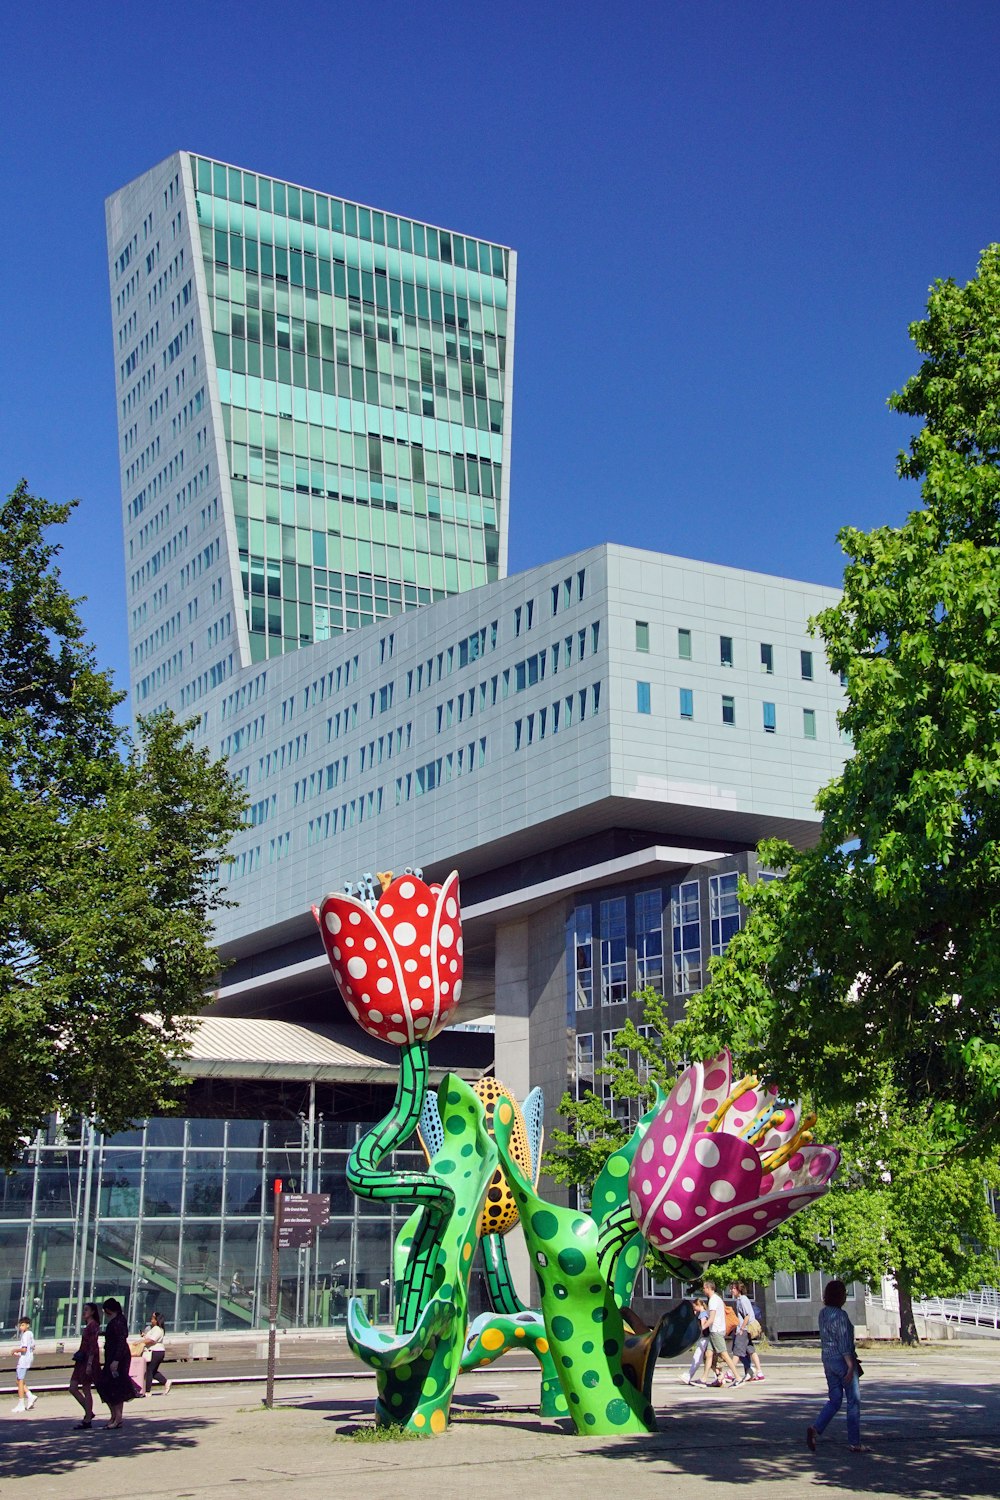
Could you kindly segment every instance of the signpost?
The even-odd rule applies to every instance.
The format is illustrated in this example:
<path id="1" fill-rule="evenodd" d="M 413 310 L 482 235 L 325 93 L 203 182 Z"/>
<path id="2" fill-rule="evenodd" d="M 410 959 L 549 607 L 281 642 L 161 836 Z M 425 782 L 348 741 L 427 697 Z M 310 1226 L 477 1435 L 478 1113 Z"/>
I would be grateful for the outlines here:
<path id="1" fill-rule="evenodd" d="M 326 1225 L 330 1218 L 330 1195 L 313 1193 L 301 1194 L 284 1194 L 282 1179 L 275 1179 L 271 1269 L 269 1293 L 269 1330 L 265 1406 L 273 1408 L 279 1281 L 279 1253 L 281 1249 L 306 1247 L 314 1244 L 315 1230 Z"/>

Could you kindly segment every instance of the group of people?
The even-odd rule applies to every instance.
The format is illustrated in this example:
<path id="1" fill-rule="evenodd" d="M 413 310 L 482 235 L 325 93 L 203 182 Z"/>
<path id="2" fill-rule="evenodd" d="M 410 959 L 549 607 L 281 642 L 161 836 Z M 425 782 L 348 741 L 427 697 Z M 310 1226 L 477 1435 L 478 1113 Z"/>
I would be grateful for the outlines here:
<path id="1" fill-rule="evenodd" d="M 68 1389 L 83 1409 L 83 1418 L 75 1427 L 90 1430 L 94 1419 L 93 1398 L 94 1389 L 109 1408 L 108 1430 L 122 1428 L 124 1405 L 139 1395 L 149 1397 L 154 1383 L 162 1384 L 168 1393 L 172 1383 L 159 1369 L 165 1355 L 165 1329 L 160 1313 L 154 1312 L 140 1339 L 145 1374 L 141 1385 L 131 1377 L 133 1351 L 121 1303 L 110 1297 L 101 1305 L 86 1302 L 80 1347 L 74 1355 L 74 1368 Z M 733 1282 L 729 1289 L 736 1321 L 727 1331 L 727 1307 L 714 1281 L 707 1278 L 692 1305 L 702 1327 L 687 1373 L 680 1378 L 688 1385 L 698 1383 L 698 1371 L 704 1366 L 703 1384 L 720 1387 L 765 1380 L 755 1343 L 762 1333 L 758 1313 L 743 1281 Z M 807 1427 L 806 1444 L 815 1453 L 817 1442 L 846 1399 L 848 1442 L 852 1452 L 861 1452 L 859 1378 L 862 1372 L 855 1345 L 854 1330 L 846 1311 L 847 1287 L 839 1278 L 827 1283 L 819 1324 L 822 1358 L 829 1396 L 814 1424 Z M 29 1318 L 19 1319 L 19 1341 L 14 1349 L 18 1395 L 15 1414 L 30 1411 L 38 1399 L 26 1382 L 34 1356 L 34 1339 Z M 103 1359 L 99 1341 L 102 1308 L 105 1316 Z"/>
<path id="2" fill-rule="evenodd" d="M 693 1307 L 702 1328 L 688 1370 L 681 1378 L 685 1384 L 699 1384 L 698 1373 L 704 1366 L 703 1384 L 719 1388 L 764 1379 L 755 1342 L 762 1332 L 759 1317 L 744 1282 L 733 1282 L 728 1290 L 735 1306 L 728 1310 L 713 1280 L 704 1281 L 701 1296 L 693 1299 Z M 829 1397 L 814 1424 L 807 1427 L 806 1442 L 810 1452 L 816 1452 L 818 1440 L 846 1400 L 848 1442 L 851 1452 L 861 1452 L 859 1375 L 863 1372 L 855 1346 L 854 1328 L 845 1309 L 847 1289 L 843 1280 L 833 1279 L 824 1289 L 824 1305 L 818 1320 L 823 1365 Z M 736 1359 L 742 1363 L 742 1374 L 737 1366 Z"/>
<path id="3" fill-rule="evenodd" d="M 162 1384 L 168 1393 L 172 1384 L 159 1369 L 165 1354 L 165 1327 L 159 1312 L 153 1313 L 139 1340 L 130 1342 L 128 1327 L 121 1304 L 114 1298 L 107 1298 L 101 1306 L 91 1301 L 85 1304 L 80 1346 L 74 1355 L 69 1390 L 83 1410 L 83 1419 L 75 1425 L 78 1430 L 90 1430 L 94 1417 L 93 1395 L 95 1391 L 109 1408 L 110 1418 L 104 1427 L 114 1430 L 122 1427 L 124 1405 L 137 1397 L 149 1397 L 153 1384 Z M 17 1360 L 18 1403 L 13 1408 L 15 1414 L 30 1411 L 38 1399 L 27 1384 L 28 1372 L 34 1359 L 34 1341 L 30 1320 L 22 1318 L 18 1324 L 20 1341 L 13 1351 Z M 130 1371 L 137 1347 L 143 1363 L 142 1380 L 137 1382 Z M 102 1309 L 105 1316 L 103 1356 L 100 1344 Z"/>
<path id="4" fill-rule="evenodd" d="M 733 1282 L 729 1288 L 735 1307 L 728 1311 L 714 1281 L 706 1280 L 702 1287 L 702 1296 L 694 1298 L 693 1307 L 702 1331 L 694 1349 L 689 1369 L 682 1379 L 685 1384 L 699 1384 L 698 1372 L 704 1365 L 704 1374 L 701 1383 L 714 1387 L 733 1386 L 749 1381 L 764 1381 L 755 1341 L 762 1334 L 759 1319 L 744 1282 Z M 727 1328 L 727 1310 L 732 1321 Z M 742 1366 L 742 1373 L 736 1362 L 737 1358 Z"/>

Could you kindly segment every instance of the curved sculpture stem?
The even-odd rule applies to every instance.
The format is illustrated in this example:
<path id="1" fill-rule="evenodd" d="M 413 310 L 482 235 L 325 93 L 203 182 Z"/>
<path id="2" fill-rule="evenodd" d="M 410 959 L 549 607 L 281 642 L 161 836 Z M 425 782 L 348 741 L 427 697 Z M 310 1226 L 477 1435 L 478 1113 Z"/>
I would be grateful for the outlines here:
<path id="1" fill-rule="evenodd" d="M 639 1232 L 630 1205 L 626 1204 L 610 1214 L 600 1226 L 598 1245 L 598 1264 L 602 1276 L 609 1285 L 614 1287 L 617 1264 L 623 1249 Z"/>
<path id="2" fill-rule="evenodd" d="M 528 1310 L 519 1297 L 512 1281 L 503 1236 L 489 1235 L 482 1240 L 483 1260 L 487 1289 L 491 1305 L 497 1313 L 513 1316 Z"/>
<path id="3" fill-rule="evenodd" d="M 454 1209 L 454 1190 L 438 1177 L 429 1173 L 381 1171 L 381 1161 L 410 1138 L 417 1126 L 426 1091 L 428 1075 L 428 1058 L 426 1044 L 418 1042 L 400 1048 L 400 1066 L 393 1106 L 385 1118 L 364 1135 L 351 1152 L 347 1164 L 347 1183 L 356 1195 L 375 1201 L 415 1203 L 425 1208 L 399 1295 L 399 1332 L 413 1332 L 433 1285 L 440 1227 Z"/>

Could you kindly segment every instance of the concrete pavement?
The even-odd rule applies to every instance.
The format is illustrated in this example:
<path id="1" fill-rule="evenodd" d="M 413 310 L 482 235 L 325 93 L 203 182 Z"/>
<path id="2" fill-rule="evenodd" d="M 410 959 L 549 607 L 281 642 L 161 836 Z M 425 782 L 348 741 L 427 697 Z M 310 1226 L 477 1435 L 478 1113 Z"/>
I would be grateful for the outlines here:
<path id="1" fill-rule="evenodd" d="M 182 1386 L 128 1406 L 122 1432 L 72 1430 L 79 1411 L 65 1393 L 42 1396 L 31 1414 L 0 1413 L 0 1475 L 4 1500 L 162 1500 L 232 1500 L 234 1486 L 243 1485 L 262 1500 L 376 1496 L 381 1500 L 414 1500 L 490 1490 L 555 1498 L 618 1490 L 630 1500 L 691 1500 L 706 1495 L 798 1500 L 810 1489 L 829 1497 L 881 1495 L 930 1500 L 954 1496 L 995 1500 L 1000 1490 L 1000 1361 L 992 1346 L 970 1343 L 905 1351 L 894 1347 L 866 1350 L 862 1389 L 864 1454 L 849 1454 L 843 1415 L 838 1415 L 814 1457 L 805 1449 L 804 1432 L 826 1396 L 817 1349 L 779 1349 L 765 1359 L 766 1381 L 723 1392 L 683 1386 L 679 1379 L 685 1360 L 662 1366 L 653 1391 L 662 1431 L 647 1438 L 580 1438 L 560 1424 L 543 1423 L 532 1413 L 538 1376 L 501 1363 L 461 1378 L 451 1430 L 437 1438 L 371 1443 L 354 1439 L 357 1428 L 371 1421 L 373 1382 L 316 1379 L 279 1387 L 279 1406 L 270 1413 L 259 1406 L 260 1386 Z"/>

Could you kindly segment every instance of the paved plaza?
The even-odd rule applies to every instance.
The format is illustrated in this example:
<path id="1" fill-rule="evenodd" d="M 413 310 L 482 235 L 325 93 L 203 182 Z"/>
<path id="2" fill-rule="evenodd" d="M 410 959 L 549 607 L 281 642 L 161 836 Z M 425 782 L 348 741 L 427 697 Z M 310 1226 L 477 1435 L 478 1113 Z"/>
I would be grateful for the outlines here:
<path id="1" fill-rule="evenodd" d="M 72 1430 L 79 1411 L 65 1393 L 44 1393 L 32 1413 L 15 1417 L 5 1396 L 0 1425 L 0 1486 L 5 1500 L 111 1500 L 135 1494 L 148 1500 L 231 1500 L 239 1484 L 264 1500 L 277 1500 L 283 1491 L 301 1500 L 378 1496 L 380 1500 L 411 1500 L 484 1491 L 545 1497 L 618 1494 L 631 1500 L 742 1495 L 787 1500 L 812 1491 L 828 1500 L 867 1494 L 934 1500 L 938 1497 L 996 1497 L 1000 1491 L 1000 1350 L 985 1340 L 907 1351 L 890 1347 L 863 1352 L 863 1455 L 848 1453 L 843 1415 L 837 1416 L 815 1457 L 805 1450 L 804 1433 L 825 1395 L 817 1348 L 780 1348 L 766 1357 L 766 1382 L 723 1391 L 681 1385 L 682 1360 L 662 1366 L 653 1391 L 662 1431 L 648 1438 L 583 1438 L 532 1415 L 538 1376 L 513 1361 L 462 1377 L 452 1428 L 440 1438 L 370 1443 L 352 1437 L 360 1424 L 370 1424 L 373 1384 L 368 1378 L 320 1378 L 331 1359 L 300 1355 L 284 1369 L 303 1369 L 308 1379 L 279 1384 L 276 1410 L 260 1408 L 260 1384 L 182 1383 L 185 1375 L 206 1373 L 189 1365 L 173 1367 L 182 1376 L 169 1395 L 131 1403 L 121 1432 Z"/>

